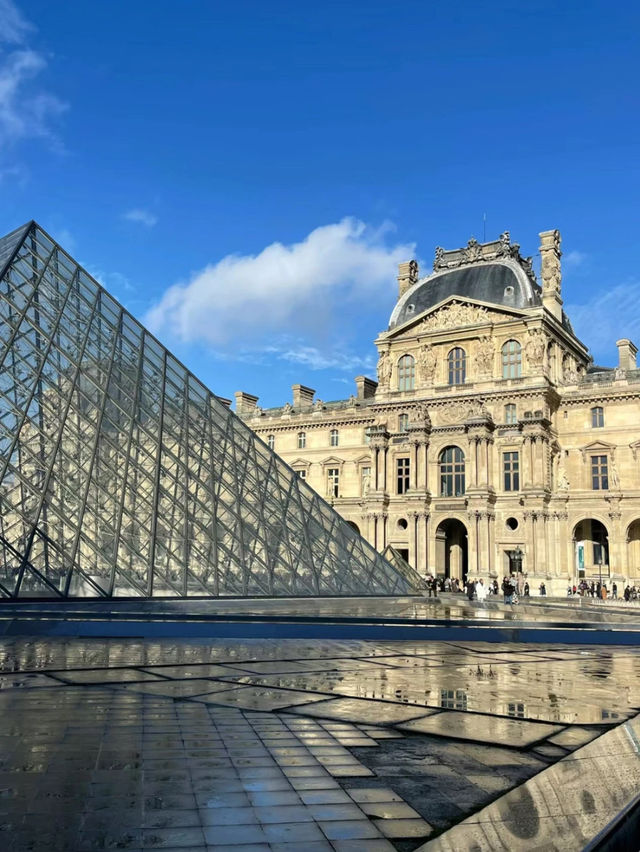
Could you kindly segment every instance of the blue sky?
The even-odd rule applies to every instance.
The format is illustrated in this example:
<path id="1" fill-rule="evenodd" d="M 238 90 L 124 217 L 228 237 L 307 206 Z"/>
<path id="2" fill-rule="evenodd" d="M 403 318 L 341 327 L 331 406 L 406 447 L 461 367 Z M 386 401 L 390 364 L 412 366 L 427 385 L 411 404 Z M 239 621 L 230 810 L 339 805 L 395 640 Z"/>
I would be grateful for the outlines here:
<path id="1" fill-rule="evenodd" d="M 356 373 L 375 374 L 374 335 L 385 328 L 396 296 L 396 263 L 416 255 L 426 270 L 437 244 L 451 249 L 483 235 L 483 213 L 488 240 L 508 228 L 526 255 L 537 253 L 539 231 L 557 227 L 563 233 L 565 307 L 598 363 L 615 363 L 615 339 L 627 335 L 640 344 L 638 202 L 640 196 L 639 105 L 638 101 L 640 8 L 636 2 L 429 2 L 242 0 L 78 1 L 0 0 L 0 233 L 34 217 L 221 396 L 241 389 L 258 394 L 264 406 L 284 403 L 295 381 L 310 385 L 326 400 L 349 396 Z"/>

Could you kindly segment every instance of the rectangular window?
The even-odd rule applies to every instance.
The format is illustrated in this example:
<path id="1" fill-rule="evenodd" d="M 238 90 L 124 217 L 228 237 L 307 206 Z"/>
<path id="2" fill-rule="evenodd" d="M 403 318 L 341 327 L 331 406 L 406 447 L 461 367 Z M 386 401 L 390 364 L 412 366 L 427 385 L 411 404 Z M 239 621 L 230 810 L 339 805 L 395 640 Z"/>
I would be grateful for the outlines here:
<path id="1" fill-rule="evenodd" d="M 516 451 L 503 453 L 504 491 L 512 492 L 519 491 L 519 453 Z"/>
<path id="2" fill-rule="evenodd" d="M 397 483 L 397 494 L 401 495 L 408 492 L 410 485 L 410 459 L 405 457 L 396 459 Z"/>
<path id="3" fill-rule="evenodd" d="M 523 703 L 518 702 L 508 703 L 508 716 L 518 718 L 524 718 L 525 712 L 525 707 Z"/>
<path id="4" fill-rule="evenodd" d="M 441 707 L 446 709 L 467 711 L 467 694 L 465 690 L 449 690 L 441 689 Z"/>
<path id="5" fill-rule="evenodd" d="M 268 443 L 269 449 L 273 450 L 275 446 L 275 436 L 273 435 L 269 435 L 268 438 Z"/>
<path id="6" fill-rule="evenodd" d="M 592 486 L 593 490 L 608 490 L 608 459 L 606 455 L 598 455 L 596 456 L 591 456 L 591 468 Z"/>
<path id="7" fill-rule="evenodd" d="M 591 409 L 592 421 L 592 428 L 604 428 L 604 412 L 602 407 L 597 406 Z"/>
<path id="8" fill-rule="evenodd" d="M 330 446 L 335 447 L 339 446 L 339 433 L 337 429 L 333 429 L 330 433 Z"/>
<path id="9" fill-rule="evenodd" d="M 398 432 L 408 432 L 409 428 L 409 415 L 405 413 L 399 415 L 398 422 Z"/>
<path id="10" fill-rule="evenodd" d="M 298 477 L 303 480 L 306 480 L 307 476 L 307 470 L 305 469 L 301 469 L 296 471 Z"/>
<path id="11" fill-rule="evenodd" d="M 517 412 L 515 404 L 507 404 L 504 409 L 505 417 L 505 423 L 508 425 L 517 425 Z"/>
<path id="12" fill-rule="evenodd" d="M 371 467 L 367 466 L 361 468 L 361 495 L 366 496 L 370 490 L 371 480 Z"/>
<path id="13" fill-rule="evenodd" d="M 337 498 L 339 495 L 339 468 L 330 468 L 327 472 L 327 490 L 328 496 Z"/>
<path id="14" fill-rule="evenodd" d="M 302 449 L 306 447 L 306 433 L 302 432 L 298 434 L 297 439 L 297 444 L 299 449 Z"/>

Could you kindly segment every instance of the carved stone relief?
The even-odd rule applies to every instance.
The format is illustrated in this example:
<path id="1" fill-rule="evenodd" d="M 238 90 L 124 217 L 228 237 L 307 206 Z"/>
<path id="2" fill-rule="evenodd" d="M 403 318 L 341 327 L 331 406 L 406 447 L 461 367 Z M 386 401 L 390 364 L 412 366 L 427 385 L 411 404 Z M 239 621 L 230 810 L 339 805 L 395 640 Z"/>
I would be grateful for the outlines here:
<path id="1" fill-rule="evenodd" d="M 428 331 L 455 328 L 462 326 L 497 321 L 504 319 L 502 315 L 492 312 L 481 306 L 465 304 L 454 301 L 435 312 L 429 315 L 422 321 L 420 330 Z"/>
<path id="2" fill-rule="evenodd" d="M 476 362 L 478 369 L 479 375 L 491 375 L 493 370 L 494 354 L 494 344 L 490 337 L 484 336 L 479 341 L 476 350 Z"/>
<path id="3" fill-rule="evenodd" d="M 387 386 L 390 380 L 392 368 L 389 353 L 383 350 L 380 354 L 377 369 L 378 382 L 381 387 Z"/>
<path id="4" fill-rule="evenodd" d="M 546 348 L 546 340 L 542 331 L 538 329 L 528 331 L 528 339 L 525 345 L 525 351 L 529 364 L 532 368 L 539 369 L 542 367 Z"/>
<path id="5" fill-rule="evenodd" d="M 431 346 L 426 344 L 420 348 L 417 360 L 419 375 L 420 379 L 424 382 L 428 382 L 432 380 L 434 375 L 437 359 L 435 352 Z"/>
<path id="6" fill-rule="evenodd" d="M 442 424 L 451 424 L 463 422 L 468 419 L 475 417 L 486 417 L 489 413 L 482 401 L 472 401 L 470 402 L 457 402 L 447 406 L 440 411 L 439 419 Z"/>

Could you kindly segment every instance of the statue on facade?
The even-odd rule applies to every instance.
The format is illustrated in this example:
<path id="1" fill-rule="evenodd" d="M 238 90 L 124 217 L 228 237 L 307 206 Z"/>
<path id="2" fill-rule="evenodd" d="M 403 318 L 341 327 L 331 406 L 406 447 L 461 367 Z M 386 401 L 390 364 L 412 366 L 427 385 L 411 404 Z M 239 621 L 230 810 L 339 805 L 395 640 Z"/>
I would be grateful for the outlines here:
<path id="1" fill-rule="evenodd" d="M 620 488 L 620 484 L 619 477 L 616 464 L 612 455 L 609 460 L 609 476 L 610 484 L 611 488 L 617 490 Z"/>
<path id="2" fill-rule="evenodd" d="M 543 290 L 549 292 L 555 292 L 559 293 L 561 289 L 561 270 L 559 252 L 555 251 L 545 251 L 541 253 L 542 257 L 541 262 L 541 274 L 543 285 Z"/>
<path id="3" fill-rule="evenodd" d="M 424 344 L 419 351 L 417 360 L 418 364 L 419 375 L 423 382 L 427 382 L 431 381 L 434 375 L 437 358 L 432 346 L 428 344 Z"/>
<path id="4" fill-rule="evenodd" d="M 414 417 L 417 422 L 430 426 L 431 424 L 431 420 L 427 403 L 421 403 L 417 405 L 414 411 Z"/>
<path id="5" fill-rule="evenodd" d="M 290 402 L 286 402 L 283 408 L 283 414 L 286 415 L 291 414 L 293 410 L 293 406 Z"/>
<path id="6" fill-rule="evenodd" d="M 324 407 L 324 403 L 321 399 L 317 399 L 314 404 L 314 411 L 318 412 L 322 411 Z"/>
<path id="7" fill-rule="evenodd" d="M 546 341 L 543 332 L 539 329 L 529 330 L 529 336 L 525 347 L 525 351 L 529 364 L 535 368 L 540 368 L 543 364 L 546 345 Z"/>
<path id="8" fill-rule="evenodd" d="M 565 492 L 569 490 L 570 486 L 569 480 L 563 463 L 562 461 L 559 461 L 558 469 L 557 474 L 557 490 L 560 491 Z"/>
<path id="9" fill-rule="evenodd" d="M 391 377 L 392 366 L 390 360 L 389 353 L 385 351 L 381 351 L 377 367 L 378 382 L 380 386 L 387 386 Z"/>
<path id="10" fill-rule="evenodd" d="M 494 345 L 490 337 L 484 336 L 479 340 L 476 351 L 476 361 L 479 373 L 483 375 L 492 374 L 494 355 Z"/>

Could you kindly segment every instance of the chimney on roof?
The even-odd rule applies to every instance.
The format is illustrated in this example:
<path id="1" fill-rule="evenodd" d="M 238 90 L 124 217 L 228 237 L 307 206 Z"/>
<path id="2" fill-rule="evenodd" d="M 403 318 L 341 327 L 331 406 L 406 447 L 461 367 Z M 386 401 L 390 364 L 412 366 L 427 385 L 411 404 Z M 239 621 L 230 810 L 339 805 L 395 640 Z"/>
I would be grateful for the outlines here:
<path id="1" fill-rule="evenodd" d="M 398 299 L 400 299 L 408 289 L 418 282 L 419 274 L 419 267 L 416 260 L 411 260 L 399 264 L 397 280 L 398 282 Z"/>
<path id="2" fill-rule="evenodd" d="M 259 398 L 251 394 L 242 391 L 238 391 L 234 393 L 236 404 L 236 413 L 241 417 L 251 415 L 255 412 L 256 406 Z"/>
<path id="3" fill-rule="evenodd" d="M 312 407 L 315 393 L 315 390 L 300 384 L 292 384 L 293 400 L 293 406 L 296 411 L 307 409 Z"/>
<path id="4" fill-rule="evenodd" d="M 561 240 L 560 232 L 556 229 L 539 233 L 541 241 L 540 250 L 541 260 L 542 296 L 543 305 L 558 322 L 562 323 L 561 272 L 561 252 L 560 248 Z"/>
<path id="5" fill-rule="evenodd" d="M 616 342 L 618 350 L 618 357 L 619 361 L 618 366 L 620 370 L 633 370 L 637 369 L 636 357 L 638 350 L 631 340 L 627 339 L 621 339 Z"/>
<path id="6" fill-rule="evenodd" d="M 378 384 L 377 382 L 367 377 L 361 375 L 354 378 L 357 390 L 357 399 L 361 400 L 374 397 Z"/>

